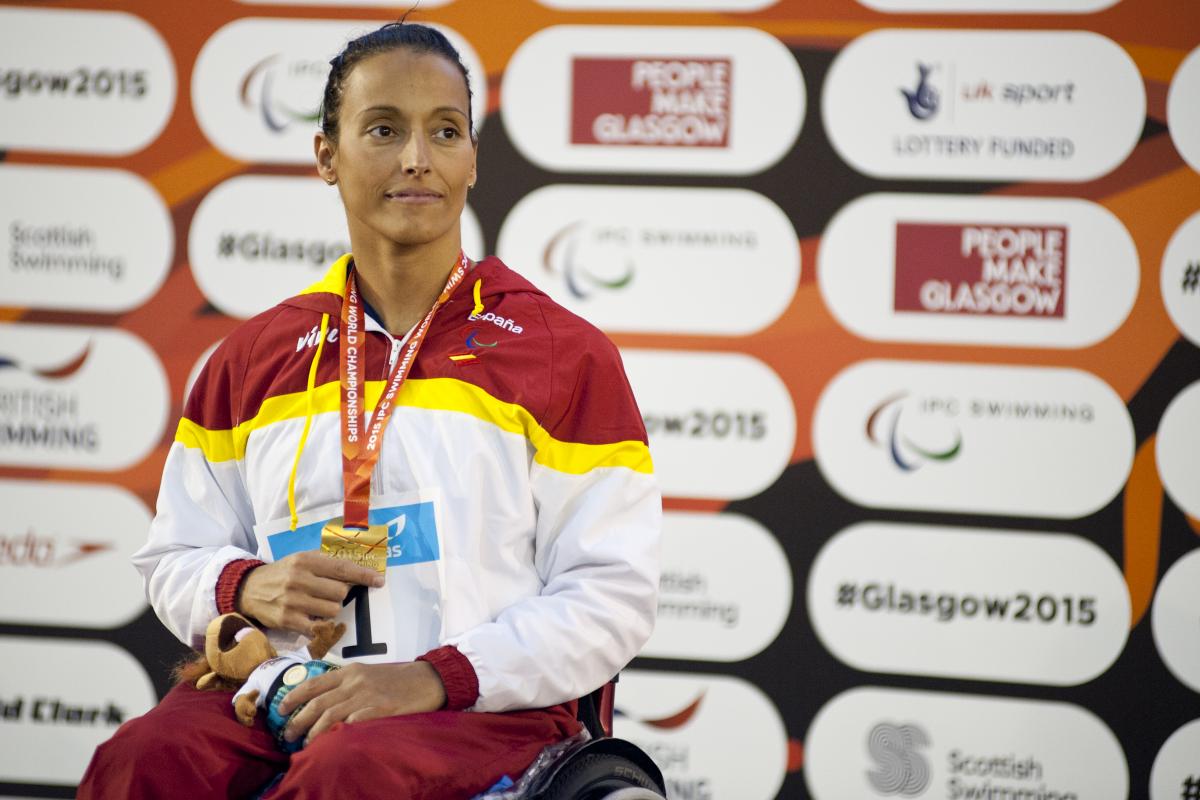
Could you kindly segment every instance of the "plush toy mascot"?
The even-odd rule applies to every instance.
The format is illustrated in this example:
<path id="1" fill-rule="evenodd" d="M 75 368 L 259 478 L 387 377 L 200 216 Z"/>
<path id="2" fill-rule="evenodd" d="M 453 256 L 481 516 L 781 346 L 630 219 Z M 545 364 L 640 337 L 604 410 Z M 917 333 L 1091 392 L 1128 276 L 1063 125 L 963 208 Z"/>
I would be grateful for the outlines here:
<path id="1" fill-rule="evenodd" d="M 259 706 L 267 710 L 267 725 L 284 751 L 293 752 L 303 747 L 303 741 L 287 742 L 282 736 L 288 720 L 304 706 L 297 707 L 287 718 L 278 713 L 278 705 L 288 693 L 302 682 L 338 667 L 321 659 L 345 632 L 345 624 L 323 621 L 313 624 L 313 637 L 308 646 L 295 651 L 279 654 L 263 632 L 241 614 L 229 613 L 216 618 L 207 626 L 204 654 L 185 664 L 178 672 L 179 682 L 190 682 L 199 690 L 234 691 L 233 704 L 237 719 L 248 727 L 253 725 Z"/>

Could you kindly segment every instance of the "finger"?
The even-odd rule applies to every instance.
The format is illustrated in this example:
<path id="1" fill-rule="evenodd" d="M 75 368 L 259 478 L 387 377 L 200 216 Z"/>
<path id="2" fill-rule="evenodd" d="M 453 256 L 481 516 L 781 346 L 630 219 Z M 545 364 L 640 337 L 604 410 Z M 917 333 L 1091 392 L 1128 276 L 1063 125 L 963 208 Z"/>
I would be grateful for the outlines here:
<path id="1" fill-rule="evenodd" d="M 333 579 L 347 583 L 377 587 L 384 586 L 384 576 L 375 570 L 352 563 L 344 559 L 336 559 L 325 555 L 321 560 L 313 562 L 312 569 L 314 574 L 320 576 Z"/>
<path id="2" fill-rule="evenodd" d="M 321 717 L 329 707 L 337 703 L 326 694 L 318 696 L 300 707 L 290 718 L 284 732 L 285 739 L 290 742 L 305 739 L 312 727 Z"/>
<path id="3" fill-rule="evenodd" d="M 306 745 L 337 723 L 343 721 L 356 709 L 353 700 L 348 700 L 325 710 L 313 725 L 309 729 L 305 741 Z"/>
<path id="4" fill-rule="evenodd" d="M 340 613 L 343 606 L 340 601 L 332 601 L 306 596 L 301 596 L 293 599 L 290 605 L 292 610 L 312 619 L 332 619 Z"/>
<path id="5" fill-rule="evenodd" d="M 350 589 L 350 584 L 345 581 L 318 575 L 314 573 L 304 587 L 310 596 L 333 602 L 342 603 L 345 599 Z"/>
<path id="6" fill-rule="evenodd" d="M 314 622 L 321 619 L 333 619 L 340 610 L 340 605 L 334 609 L 326 609 L 330 613 L 324 614 L 314 614 L 307 611 L 291 610 L 281 615 L 278 621 L 269 626 L 275 629 L 296 633 L 312 638 Z"/>
<path id="7" fill-rule="evenodd" d="M 337 669 L 313 678 L 303 681 L 284 697 L 279 706 L 279 711 L 284 717 L 290 714 L 298 707 L 306 703 L 310 703 L 340 685 L 340 677 Z"/>
<path id="8" fill-rule="evenodd" d="M 347 582 L 327 575 L 330 569 L 329 562 L 337 562 L 327 556 L 311 550 L 287 557 L 291 560 L 281 590 L 288 595 L 300 593 L 339 602 L 344 599 L 348 590 Z"/>
<path id="9" fill-rule="evenodd" d="M 390 715 L 387 711 L 376 706 L 373 706 L 358 710 L 346 717 L 344 721 L 348 723 L 363 721 L 385 717 Z"/>
<path id="10" fill-rule="evenodd" d="M 315 721 L 316 714 L 308 715 L 311 705 L 304 707 L 302 711 L 289 720 L 284 731 L 284 739 L 288 742 L 293 742 L 305 738 L 311 726 Z"/>

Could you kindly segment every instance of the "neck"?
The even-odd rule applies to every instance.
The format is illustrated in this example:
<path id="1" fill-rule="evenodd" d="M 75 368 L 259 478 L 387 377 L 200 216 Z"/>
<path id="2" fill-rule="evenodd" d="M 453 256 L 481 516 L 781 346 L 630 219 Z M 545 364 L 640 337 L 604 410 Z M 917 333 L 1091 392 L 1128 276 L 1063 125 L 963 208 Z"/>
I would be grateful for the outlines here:
<path id="1" fill-rule="evenodd" d="M 452 269 L 458 264 L 459 244 L 456 240 L 419 246 L 399 246 L 389 242 L 390 246 L 361 252 L 355 247 L 354 258 L 358 289 L 373 309 L 383 318 L 378 321 L 392 334 L 399 336 L 405 333 L 425 316 L 440 294 Z"/>

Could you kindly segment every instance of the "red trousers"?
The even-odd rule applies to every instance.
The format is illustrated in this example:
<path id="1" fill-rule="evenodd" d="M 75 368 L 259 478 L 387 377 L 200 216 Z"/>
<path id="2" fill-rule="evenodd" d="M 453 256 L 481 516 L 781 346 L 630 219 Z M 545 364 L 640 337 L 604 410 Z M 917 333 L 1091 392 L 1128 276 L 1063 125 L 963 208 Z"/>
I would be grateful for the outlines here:
<path id="1" fill-rule="evenodd" d="M 268 796 L 272 800 L 300 798 L 386 798 L 390 800 L 465 800 L 489 788 L 504 774 L 516 779 L 543 747 L 575 733 L 580 728 L 568 706 L 500 714 L 441 711 L 335 725 L 289 759 L 266 730 L 262 712 L 252 729 L 242 726 L 233 715 L 231 693 L 199 690 L 180 684 L 146 715 L 126 722 L 94 753 L 76 798 L 250 798 L 283 769 L 288 774 Z"/>

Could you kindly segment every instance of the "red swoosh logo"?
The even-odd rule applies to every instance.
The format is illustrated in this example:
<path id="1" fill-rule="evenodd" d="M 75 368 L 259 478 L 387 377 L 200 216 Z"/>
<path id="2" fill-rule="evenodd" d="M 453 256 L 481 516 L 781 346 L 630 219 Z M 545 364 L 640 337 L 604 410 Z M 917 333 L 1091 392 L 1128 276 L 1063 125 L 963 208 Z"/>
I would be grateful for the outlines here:
<path id="1" fill-rule="evenodd" d="M 706 694 L 706 690 L 702 690 L 693 702 L 679 711 L 668 716 L 655 719 L 642 719 L 638 721 L 645 725 L 655 728 L 665 730 L 677 729 L 688 723 L 697 712 Z"/>
<path id="2" fill-rule="evenodd" d="M 77 372 L 85 362 L 90 354 L 91 342 L 89 341 L 78 356 L 58 367 L 46 369 L 35 369 L 27 367 L 15 359 L 10 357 L 0 355 L 0 369 L 7 368 L 24 369 L 40 377 L 50 379 L 60 379 L 68 377 Z"/>
<path id="3" fill-rule="evenodd" d="M 108 542 L 74 542 L 76 551 L 65 556 L 58 561 L 58 565 L 61 566 L 72 563 L 88 556 L 115 549 L 115 544 Z"/>
<path id="4" fill-rule="evenodd" d="M 56 379 L 60 379 L 68 377 L 77 372 L 82 366 L 90 354 L 91 342 L 89 341 L 79 356 L 63 365 L 54 369 L 34 370 L 34 373 L 43 378 Z"/>

